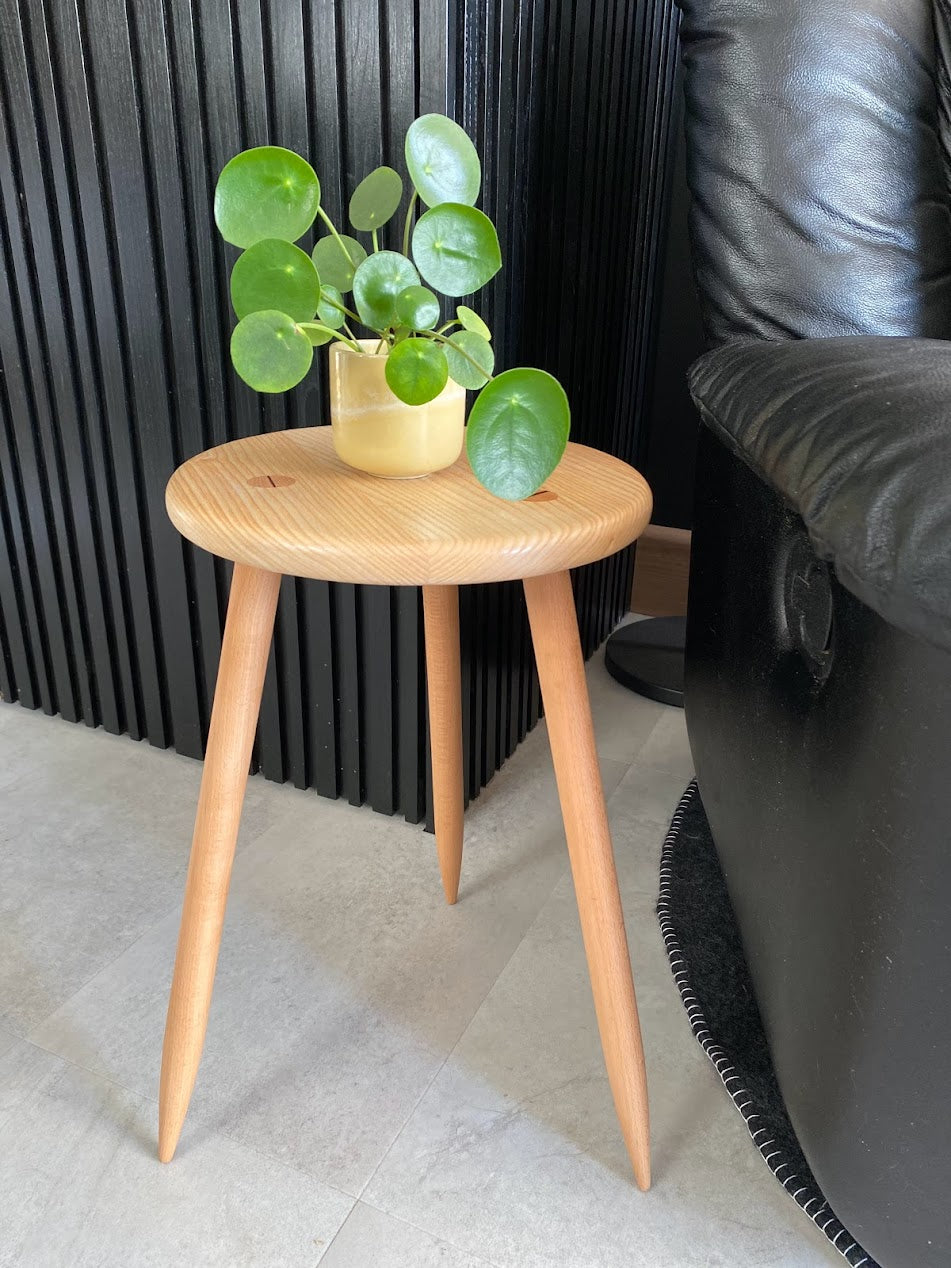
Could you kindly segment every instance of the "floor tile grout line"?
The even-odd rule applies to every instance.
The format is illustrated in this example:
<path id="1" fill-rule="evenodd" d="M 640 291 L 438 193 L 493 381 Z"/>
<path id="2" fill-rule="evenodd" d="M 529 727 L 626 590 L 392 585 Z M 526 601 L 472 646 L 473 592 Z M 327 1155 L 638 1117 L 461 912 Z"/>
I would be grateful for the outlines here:
<path id="1" fill-rule="evenodd" d="M 392 1140 L 360 1192 L 359 1200 L 369 1206 L 373 1205 L 364 1196 L 369 1186 L 397 1142 L 423 1100 L 447 1064 L 456 1052 L 460 1044 L 491 993 L 537 923 L 542 913 L 566 875 L 571 875 L 570 862 L 566 855 L 562 869 L 538 907 L 535 915 L 487 988 L 482 998 L 461 1030 L 458 1037 L 394 1136 Z M 614 790 L 605 799 L 608 806 L 618 792 L 621 784 L 636 763 L 630 761 Z M 392 1213 L 375 1207 L 388 1216 Z"/>
<path id="2" fill-rule="evenodd" d="M 629 750 L 623 755 L 616 753 L 606 752 L 598 742 L 597 731 L 595 731 L 595 743 L 600 761 L 606 760 L 626 763 L 628 768 L 640 761 L 640 754 L 646 746 L 654 732 L 659 721 L 658 719 L 635 746 L 634 754 L 632 757 Z"/>
<path id="3" fill-rule="evenodd" d="M 198 1120 L 207 1130 L 267 1160 L 277 1162 L 350 1198 L 355 1202 L 363 1200 L 363 1195 L 442 1070 L 455 1052 L 459 1044 L 488 997 L 566 874 L 570 871 L 567 855 L 558 874 L 539 904 L 534 916 L 486 989 L 480 1000 L 462 1026 L 456 1039 L 415 1101 L 358 1193 L 354 1194 L 268 1152 L 246 1142 L 223 1128 L 213 1128 L 202 1119 Z M 113 1077 L 52 1049 L 27 1036 L 13 1036 L 34 1048 L 58 1059 L 70 1066 L 157 1106 L 158 1099 Z M 172 907 L 128 946 L 116 959 L 105 965 L 37 1026 L 36 1030 L 64 1007 L 82 990 L 113 965 L 175 911 L 177 907 Z"/>
<path id="4" fill-rule="evenodd" d="M 349 1200 L 351 1205 L 347 1218 L 354 1205 L 360 1200 L 358 1196 L 341 1187 L 285 1159 L 261 1149 L 209 1123 L 202 1118 L 197 1122 L 206 1135 L 223 1139 L 262 1160 L 276 1164 Z M 158 1098 L 126 1084 L 116 1078 L 48 1048 L 32 1040 L 21 1038 L 21 1042 L 60 1061 L 65 1065 L 103 1082 L 157 1109 Z M 160 1163 L 157 1156 L 157 1143 L 158 1137 L 156 1128 L 155 1142 L 156 1152 L 153 1162 L 157 1167 L 174 1166 L 174 1161 L 168 1165 Z"/>
<path id="5" fill-rule="evenodd" d="M 683 774 L 682 769 L 676 769 L 661 762 L 651 760 L 643 756 L 645 750 L 648 746 L 652 737 L 665 720 L 665 715 L 661 714 L 656 720 L 642 740 L 637 746 L 633 756 L 629 757 L 629 768 L 637 766 L 680 778 Z M 610 758 L 613 756 L 602 752 L 598 750 L 602 758 Z M 681 720 L 683 720 L 683 710 L 679 709 Z M 688 781 L 694 777 L 693 773 L 687 776 Z M 623 758 L 613 758 L 613 760 L 626 760 Z"/>
<path id="6" fill-rule="evenodd" d="M 323 1262 L 332 1249 L 341 1233 L 360 1204 L 360 1198 L 355 1198 L 351 1207 L 326 1246 L 320 1254 L 316 1262 L 315 1267 Z"/>
<path id="7" fill-rule="evenodd" d="M 284 1165 L 357 1201 L 361 1199 L 363 1194 L 441 1071 L 454 1052 L 469 1026 L 533 925 L 568 870 L 567 855 L 560 871 L 538 906 L 536 913 L 496 975 L 490 981 L 482 997 L 460 1030 L 456 1040 L 447 1052 L 358 1193 L 353 1194 L 270 1153 L 252 1146 L 224 1129 L 207 1127 L 212 1132 L 244 1148 L 248 1148 L 258 1156 Z M 33 1026 L 29 1034 L 21 1035 L 11 1032 L 13 1037 L 62 1061 L 72 1067 L 104 1081 L 130 1094 L 157 1105 L 157 1098 L 132 1087 L 118 1079 L 39 1043 L 32 1035 L 99 977 L 110 969 L 181 907 L 177 901 L 167 909 L 109 962 L 103 965 L 44 1018 Z M 245 856 L 253 843 L 248 843 L 241 852 Z M 279 825 L 271 824 L 263 831 L 269 832 Z"/>
<path id="8" fill-rule="evenodd" d="M 349 1213 L 360 1199 L 358 1194 L 353 1193 L 340 1185 L 324 1178 L 309 1170 L 252 1144 L 220 1127 L 214 1127 L 203 1119 L 198 1119 L 200 1126 L 209 1134 L 226 1140 L 244 1150 L 265 1161 L 277 1164 L 350 1200 L 351 1206 L 345 1219 L 349 1217 Z M 159 1104 L 155 1099 L 154 1104 Z"/>
<path id="9" fill-rule="evenodd" d="M 360 1191 L 358 1200 L 392 1218 L 401 1218 L 367 1200 L 365 1194 L 414 1116 L 417 1110 L 454 1054 L 493 990 L 532 930 L 566 874 L 570 875 L 570 865 L 567 861 L 538 908 L 534 917 L 486 990 L 481 1000 L 462 1029 L 457 1039 L 410 1110 Z M 616 787 L 606 799 L 608 807 L 617 794 L 624 780 L 636 764 L 633 760 L 626 768 Z M 428 1230 L 419 1228 L 431 1236 L 440 1236 Z M 644 897 L 652 897 L 645 890 Z"/>
<path id="10" fill-rule="evenodd" d="M 140 943 L 177 912 L 180 913 L 183 905 L 185 884 L 183 875 L 182 886 L 182 896 L 162 910 L 160 914 L 113 957 L 98 967 L 89 977 L 85 979 L 49 1013 L 32 1024 L 28 1031 L 22 1034 L 11 1030 L 8 1024 L 3 1027 L 4 1031 L 37 1047 L 58 1056 L 52 1049 L 47 1049 L 33 1040 L 32 1035 L 46 1024 L 58 1013 L 66 1007 L 101 975 L 111 969 Z M 277 827 L 286 815 L 282 817 L 236 849 L 236 859 L 246 856 L 263 835 Z M 171 977 L 169 977 L 169 991 L 171 988 Z"/>
<path id="11" fill-rule="evenodd" d="M 24 1033 L 10 1032 L 13 1039 L 20 1039 L 37 1049 L 48 1053 L 74 1067 L 85 1071 L 137 1096 L 144 1094 L 122 1082 L 45 1046 L 32 1036 L 61 1010 L 67 1007 L 73 1000 L 153 932 L 177 911 L 180 904 L 176 901 L 165 909 L 130 942 L 80 984 L 48 1014 L 33 1025 Z M 460 1031 L 458 1038 L 444 1058 L 361 1190 L 362 1195 L 412 1117 L 417 1107 L 453 1054 L 492 990 L 521 946 L 568 869 L 565 864 L 539 905 L 534 917 L 488 986 L 482 998 Z M 254 853 L 265 835 L 278 829 L 283 822 L 298 811 L 290 806 L 284 813 L 248 841 L 241 853 L 246 857 Z M 624 780 L 637 763 L 636 757 L 626 762 L 620 779 L 608 798 L 609 802 L 616 797 Z M 247 1148 L 244 1142 L 223 1131 L 221 1135 Z M 261 865 L 249 859 L 252 872 Z M 644 740 L 645 745 L 655 728 L 651 728 Z M 264 1157 L 274 1157 L 261 1151 L 255 1151 Z M 610 758 L 614 763 L 621 764 L 617 758 Z M 289 1165 L 281 1159 L 273 1158 L 285 1165 Z M 311 1172 L 302 1172 L 310 1176 Z"/>
<path id="12" fill-rule="evenodd" d="M 369 1206 L 373 1205 L 365 1200 L 364 1195 L 422 1102 L 455 1052 L 491 992 L 522 945 L 529 932 L 534 926 L 541 912 L 550 900 L 569 868 L 568 859 L 565 855 L 562 867 L 539 905 L 531 922 L 527 925 L 510 953 L 488 985 L 479 1002 L 461 1028 L 455 1041 L 412 1106 L 362 1187 L 357 1199 Z M 373 1207 L 389 1217 L 389 1212 Z M 419 1229 L 425 1233 L 429 1230 Z"/>
<path id="13" fill-rule="evenodd" d="M 420 1094 L 413 1104 L 391 1140 L 384 1150 L 376 1164 L 362 1186 L 358 1195 L 358 1200 L 362 1201 L 365 1193 L 383 1164 L 428 1093 L 451 1057 L 462 1036 L 460 1035 L 452 1049 L 444 1057 Z M 467 1029 L 472 1017 L 462 1032 Z M 485 998 L 479 1004 L 480 1009 Z"/>
<path id="14" fill-rule="evenodd" d="M 355 1196 L 355 1203 L 360 1202 L 372 1207 L 372 1203 L 365 1201 L 364 1194 L 424 1099 L 455 1052 L 472 1023 L 507 967 L 521 946 L 530 930 L 535 924 L 542 910 L 547 904 L 569 869 L 567 855 L 561 870 L 539 905 L 534 917 L 526 928 L 495 976 L 489 983 L 480 1000 L 462 1026 L 455 1041 L 440 1061 L 438 1066 L 415 1101 L 371 1172 Z M 225 1131 L 219 1129 L 219 1134 L 243 1144 Z M 260 1150 L 255 1150 L 259 1155 L 268 1158 L 272 1156 Z M 391 1213 L 373 1206 L 372 1208 L 387 1216 Z M 351 1196 L 346 1190 L 338 1190 L 348 1196 Z M 425 1229 L 418 1229 L 423 1232 L 430 1231 Z M 439 1236 L 431 1232 L 430 1236 Z"/>
<path id="15" fill-rule="evenodd" d="M 390 1218 L 397 1219 L 438 1240 L 442 1240 L 462 1254 L 472 1253 L 448 1241 L 442 1235 L 411 1222 L 375 1204 L 366 1198 L 366 1193 L 425 1098 L 453 1056 L 495 987 L 537 923 L 543 912 L 566 875 L 570 875 L 570 863 L 566 856 L 565 864 L 543 900 L 539 905 L 534 917 L 486 990 L 480 1002 L 462 1029 L 457 1039 L 412 1107 L 360 1191 L 357 1201 Z M 625 769 L 616 787 L 605 800 L 608 807 L 617 794 L 624 780 L 637 762 L 631 761 Z M 488 1268 L 496 1268 L 487 1260 Z M 339 1234 L 339 1229 L 331 1244 Z"/>
<path id="16" fill-rule="evenodd" d="M 48 1023 L 50 1019 L 67 1006 L 100 976 L 115 966 L 117 962 L 133 950 L 140 942 L 151 934 L 181 908 L 181 900 L 177 900 L 166 908 L 129 943 L 81 983 L 49 1013 L 33 1024 L 27 1032 L 22 1034 L 5 1025 L 4 1030 L 15 1039 L 21 1039 L 53 1055 L 60 1055 L 53 1049 L 47 1049 L 32 1038 L 36 1031 Z M 259 844 L 261 838 L 279 827 L 284 818 L 290 817 L 291 811 L 287 811 L 281 818 L 270 824 L 246 843 L 239 853 L 245 857 Z M 628 762 L 615 787 L 606 798 L 606 803 L 609 808 L 621 791 L 624 781 L 638 764 L 636 757 Z M 544 907 L 563 878 L 568 869 L 567 858 L 556 880 L 538 908 L 538 913 Z M 486 995 L 491 991 L 520 945 L 520 940 L 487 989 Z M 481 1007 L 483 1000 L 475 1010 L 460 1035 L 460 1040 L 468 1025 Z M 537 918 L 537 912 L 530 925 L 525 930 L 526 935 Z M 665 770 L 664 773 L 680 777 L 678 772 Z M 640 822 L 654 824 L 653 820 L 639 818 Z M 260 863 L 253 863 L 252 871 L 256 870 Z M 611 758 L 607 760 L 619 762 L 624 759 Z M 662 769 L 657 766 L 650 769 Z M 88 1069 L 80 1065 L 78 1068 Z M 97 1073 L 89 1069 L 89 1073 Z"/>
<path id="17" fill-rule="evenodd" d="M 480 1254 L 467 1249 L 450 1240 L 442 1234 L 438 1234 L 402 1216 L 397 1216 L 370 1202 L 361 1197 L 355 1205 L 361 1205 L 399 1223 L 403 1224 L 450 1247 L 454 1250 L 473 1259 L 489 1268 L 501 1268 L 494 1261 L 490 1261 Z M 339 1235 L 335 1234 L 334 1241 Z"/>
<path id="18" fill-rule="evenodd" d="M 17 1037 L 55 1055 L 59 1055 L 51 1049 L 46 1049 L 32 1038 L 33 1034 L 48 1023 L 101 975 L 112 968 L 144 939 L 152 933 L 178 909 L 179 911 L 182 903 L 178 902 L 164 910 L 160 916 L 145 928 L 126 946 L 114 957 L 97 969 L 89 978 L 85 980 L 49 1013 L 31 1026 L 28 1032 Z"/>
<path id="19" fill-rule="evenodd" d="M 362 1202 L 368 1188 L 412 1119 L 423 1100 L 435 1083 L 442 1071 L 458 1049 L 459 1045 L 491 993 L 516 954 L 569 869 L 566 856 L 565 864 L 538 907 L 532 920 L 525 928 L 511 952 L 487 987 L 480 1000 L 462 1027 L 456 1039 L 396 1132 L 361 1189 L 358 1198 Z M 390 1215 L 385 1210 L 380 1213 Z"/>
<path id="20" fill-rule="evenodd" d="M 638 759 L 632 765 L 638 766 L 643 770 L 685 780 L 689 783 L 695 779 L 697 774 L 692 770 L 688 773 L 684 768 L 676 769 L 671 766 L 665 766 L 658 763 Z"/>

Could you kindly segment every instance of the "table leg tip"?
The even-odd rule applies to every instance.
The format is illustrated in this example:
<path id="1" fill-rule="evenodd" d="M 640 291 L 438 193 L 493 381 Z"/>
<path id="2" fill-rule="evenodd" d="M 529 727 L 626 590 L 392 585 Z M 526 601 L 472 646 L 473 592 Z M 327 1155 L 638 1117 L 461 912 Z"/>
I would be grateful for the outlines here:
<path id="1" fill-rule="evenodd" d="M 629 1156 L 634 1174 L 635 1181 L 640 1191 L 647 1192 L 651 1186 L 651 1160 L 649 1152 L 638 1150 L 629 1150 Z"/>
<path id="2" fill-rule="evenodd" d="M 179 1142 L 181 1131 L 181 1123 L 176 1130 L 171 1124 L 162 1123 L 159 1130 L 158 1149 L 159 1162 L 168 1163 L 173 1159 Z"/>

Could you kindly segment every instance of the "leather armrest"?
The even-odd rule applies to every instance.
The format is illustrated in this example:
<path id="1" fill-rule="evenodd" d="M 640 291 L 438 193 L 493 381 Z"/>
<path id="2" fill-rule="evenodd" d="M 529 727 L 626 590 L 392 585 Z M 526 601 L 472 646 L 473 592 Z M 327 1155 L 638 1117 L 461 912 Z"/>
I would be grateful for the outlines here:
<path id="1" fill-rule="evenodd" d="M 690 370 L 690 389 L 705 424 L 801 515 L 818 555 L 832 563 L 842 584 L 894 625 L 951 651 L 951 342 L 913 338 L 860 336 L 828 339 L 732 343 L 704 355 Z"/>

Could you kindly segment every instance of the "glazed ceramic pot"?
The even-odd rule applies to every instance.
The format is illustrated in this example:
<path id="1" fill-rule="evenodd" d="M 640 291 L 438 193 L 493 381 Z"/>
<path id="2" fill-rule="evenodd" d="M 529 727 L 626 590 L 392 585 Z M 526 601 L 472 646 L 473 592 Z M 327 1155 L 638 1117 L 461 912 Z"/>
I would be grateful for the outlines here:
<path id="1" fill-rule="evenodd" d="M 393 394 L 385 379 L 386 349 L 378 354 L 379 340 L 359 340 L 364 353 L 358 353 L 342 343 L 334 342 L 329 349 L 332 438 L 337 455 L 347 465 L 380 477 L 411 478 L 427 475 L 452 465 L 460 454 L 464 440 L 465 390 L 450 380 L 438 397 L 423 406 L 406 405 Z"/>

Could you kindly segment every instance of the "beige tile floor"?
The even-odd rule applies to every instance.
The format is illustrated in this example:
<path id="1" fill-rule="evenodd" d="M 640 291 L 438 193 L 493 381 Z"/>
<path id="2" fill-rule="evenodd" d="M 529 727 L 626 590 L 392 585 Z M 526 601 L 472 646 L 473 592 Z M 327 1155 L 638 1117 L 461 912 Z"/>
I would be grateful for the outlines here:
<path id="1" fill-rule="evenodd" d="M 770 1177 L 688 1027 L 668 969 L 654 914 L 659 852 L 670 814 L 691 772 L 682 714 L 632 696 L 609 680 L 597 656 L 589 673 L 652 1081 L 655 1184 L 644 1196 L 632 1184 L 601 1062 L 544 728 L 540 726 L 470 810 L 460 903 L 452 910 L 443 903 L 431 838 L 413 826 L 252 779 L 204 1060 L 180 1151 L 171 1167 L 155 1160 L 156 1096 L 164 1013 L 200 766 L 191 760 L 4 705 L 0 712 L 0 1264 L 32 1268 L 203 1268 L 207 1265 L 294 1268 L 606 1268 L 777 1265 L 801 1268 L 842 1263 Z"/>

